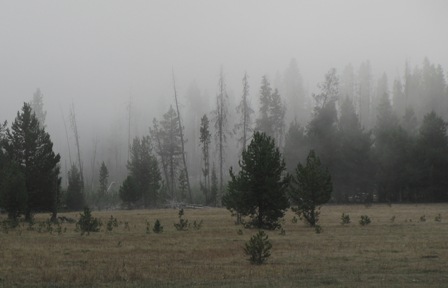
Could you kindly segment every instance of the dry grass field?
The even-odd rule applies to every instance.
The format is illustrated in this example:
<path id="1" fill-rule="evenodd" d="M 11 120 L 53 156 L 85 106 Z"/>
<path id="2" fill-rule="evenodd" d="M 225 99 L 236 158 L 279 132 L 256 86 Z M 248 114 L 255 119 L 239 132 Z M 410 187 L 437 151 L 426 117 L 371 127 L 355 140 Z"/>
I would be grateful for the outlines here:
<path id="1" fill-rule="evenodd" d="M 241 227 L 234 225 L 234 220 L 226 209 L 185 209 L 185 218 L 190 221 L 204 220 L 201 230 L 176 231 L 172 223 L 178 222 L 176 209 L 93 212 L 93 216 L 102 219 L 103 225 L 100 232 L 82 236 L 75 229 L 75 224 L 62 223 L 62 232 L 37 231 L 38 224 L 30 231 L 26 225 L 0 234 L 0 286 L 7 287 L 448 287 L 448 205 L 374 205 L 367 208 L 358 204 L 355 206 L 325 206 L 322 210 L 321 219 L 322 233 L 317 234 L 301 222 L 292 223 L 293 213 L 288 211 L 283 224 L 286 234 L 281 236 L 278 231 L 267 231 L 273 245 L 272 255 L 264 265 L 256 266 L 249 264 L 242 250 L 243 245 L 257 230 L 242 229 L 243 234 L 237 233 Z M 163 234 L 146 233 L 147 220 L 153 225 L 157 218 L 165 228 Z M 112 214 L 121 224 L 111 232 L 107 232 L 105 223 Z M 371 225 L 361 226 L 358 222 L 361 215 L 368 215 L 372 220 Z M 341 226 L 340 219 L 342 212 L 350 214 L 351 224 Z M 79 218 L 79 213 L 62 213 L 58 216 Z M 36 215 L 36 222 L 45 221 L 49 215 Z M 433 219 L 440 213 L 442 218 L 440 223 Z M 420 219 L 425 214 L 426 222 Z"/>

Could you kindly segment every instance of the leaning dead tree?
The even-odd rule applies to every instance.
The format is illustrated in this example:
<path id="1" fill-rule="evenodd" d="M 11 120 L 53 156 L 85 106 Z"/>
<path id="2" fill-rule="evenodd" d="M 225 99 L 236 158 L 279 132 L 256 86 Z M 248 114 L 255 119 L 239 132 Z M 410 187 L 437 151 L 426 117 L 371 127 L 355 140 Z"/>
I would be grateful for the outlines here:
<path id="1" fill-rule="evenodd" d="M 71 107 L 70 114 L 70 123 L 74 134 L 76 147 L 77 149 L 78 163 L 80 175 L 80 178 L 82 186 L 82 191 L 84 188 L 83 168 L 83 167 L 81 159 L 80 147 L 79 140 L 79 135 L 77 127 L 75 109 L 74 110 L 74 105 L 73 102 Z"/>
<path id="2" fill-rule="evenodd" d="M 187 165 L 186 161 L 185 148 L 184 149 L 185 143 L 183 135 L 183 129 L 181 121 L 180 113 L 179 108 L 177 96 L 176 84 L 175 82 L 174 71 L 173 73 L 173 85 L 175 100 L 176 108 L 177 112 L 180 135 L 181 143 L 181 149 L 182 157 L 184 168 L 187 187 L 187 188 L 189 195 L 189 202 L 192 203 L 192 196 Z"/>

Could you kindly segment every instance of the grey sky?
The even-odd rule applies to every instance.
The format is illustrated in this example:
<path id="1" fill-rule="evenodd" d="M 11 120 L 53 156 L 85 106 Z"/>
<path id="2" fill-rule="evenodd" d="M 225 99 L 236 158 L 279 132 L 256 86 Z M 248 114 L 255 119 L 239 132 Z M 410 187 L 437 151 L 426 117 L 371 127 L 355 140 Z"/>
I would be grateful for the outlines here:
<path id="1" fill-rule="evenodd" d="M 116 113 L 125 113 L 125 105 L 131 93 L 145 121 L 161 114 L 172 100 L 171 71 L 175 71 L 180 94 L 184 94 L 193 80 L 199 88 L 215 98 L 220 65 L 223 65 L 229 88 L 238 96 L 241 89 L 241 78 L 246 70 L 249 74 L 253 101 L 255 103 L 261 75 L 267 74 L 273 78 L 277 72 L 283 72 L 291 58 L 296 58 L 306 86 L 312 91 L 330 67 L 336 67 L 339 71 L 350 62 L 356 67 L 363 61 L 370 59 L 375 75 L 386 71 L 391 79 L 401 76 L 406 59 L 413 65 L 420 64 L 425 56 L 446 70 L 448 66 L 447 1 L 200 1 L 0 1 L 0 119 L 11 122 L 24 101 L 29 101 L 38 86 L 44 94 L 49 129 L 60 129 L 60 107 L 67 115 L 69 103 L 73 101 L 79 114 L 78 118 L 97 130 Z M 101 111 L 102 118 L 94 114 L 94 110 Z"/>

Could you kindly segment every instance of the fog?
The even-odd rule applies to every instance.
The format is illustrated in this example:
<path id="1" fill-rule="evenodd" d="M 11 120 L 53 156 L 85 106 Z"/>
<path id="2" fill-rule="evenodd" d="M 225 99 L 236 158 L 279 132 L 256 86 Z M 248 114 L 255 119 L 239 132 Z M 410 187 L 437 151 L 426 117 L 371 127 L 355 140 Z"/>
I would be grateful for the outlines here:
<path id="1" fill-rule="evenodd" d="M 128 107 L 131 102 L 131 136 L 146 135 L 154 117 L 160 118 L 174 102 L 173 93 L 173 73 L 184 120 L 193 114 L 207 113 L 214 109 L 220 70 L 223 69 L 231 102 L 230 108 L 233 112 L 242 90 L 241 80 L 246 71 L 249 76 L 251 102 L 257 112 L 259 89 L 262 75 L 267 75 L 274 87 L 292 60 L 296 59 L 307 96 L 316 91 L 318 82 L 322 81 L 326 72 L 334 66 L 340 74 L 349 62 L 357 70 L 362 61 L 370 61 L 374 79 L 378 79 L 386 71 L 390 87 L 394 79 L 403 76 L 405 64 L 420 65 L 425 57 L 446 71 L 448 67 L 448 39 L 446 35 L 448 3 L 444 1 L 207 1 L 108 1 L 0 1 L 0 121 L 8 120 L 10 124 L 24 103 L 30 101 L 37 88 L 43 92 L 44 108 L 47 112 L 46 124 L 57 151 L 62 155 L 61 166 L 67 165 L 68 151 L 63 119 L 68 124 L 69 109 L 73 102 L 76 112 L 86 175 L 89 179 L 93 148 L 97 142 L 96 171 L 101 161 L 114 165 L 110 155 L 113 138 L 121 138 L 119 143 L 121 169 L 125 169 L 127 144 Z M 188 93 L 202 94 L 200 107 L 192 106 L 187 97 Z M 74 149 L 73 134 L 69 131 L 72 153 Z M 111 170 L 111 180 L 121 174 Z M 191 144 L 195 143 L 192 135 L 187 135 Z M 185 127 L 192 130 L 200 127 Z"/>

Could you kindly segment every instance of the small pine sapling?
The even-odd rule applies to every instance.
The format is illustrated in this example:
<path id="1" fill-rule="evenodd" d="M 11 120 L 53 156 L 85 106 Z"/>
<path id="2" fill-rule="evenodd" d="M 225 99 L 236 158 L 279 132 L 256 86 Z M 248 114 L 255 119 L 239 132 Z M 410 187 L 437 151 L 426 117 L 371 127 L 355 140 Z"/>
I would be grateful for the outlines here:
<path id="1" fill-rule="evenodd" d="M 203 220 L 197 221 L 196 219 L 193 223 L 193 228 L 196 230 L 200 230 L 202 226 L 203 222 Z"/>
<path id="2" fill-rule="evenodd" d="M 160 222 L 159 219 L 156 219 L 155 224 L 154 222 L 153 232 L 156 233 L 162 233 L 163 231 L 163 227 Z"/>
<path id="3" fill-rule="evenodd" d="M 174 223 L 175 228 L 179 231 L 184 231 L 188 230 L 189 224 L 188 225 L 188 220 L 183 218 L 184 214 L 184 210 L 182 209 L 180 209 L 178 214 L 179 220 L 179 222 L 178 223 Z"/>
<path id="4" fill-rule="evenodd" d="M 341 218 L 341 224 L 344 225 L 349 224 L 350 222 L 350 218 L 349 214 L 342 213 Z"/>
<path id="5" fill-rule="evenodd" d="M 106 230 L 109 232 L 112 232 L 114 227 L 115 228 L 118 227 L 118 222 L 117 218 L 114 218 L 111 214 L 111 216 L 108 221 L 106 226 Z"/>
<path id="6" fill-rule="evenodd" d="M 252 236 L 249 242 L 245 243 L 244 251 L 247 256 L 249 256 L 249 260 L 251 264 L 262 265 L 267 259 L 267 258 L 271 256 L 271 251 L 272 245 L 269 239 L 267 234 L 263 231 L 259 231 L 257 234 Z"/>
<path id="7" fill-rule="evenodd" d="M 146 234 L 150 234 L 151 228 L 151 226 L 148 220 L 146 220 Z"/>
<path id="8" fill-rule="evenodd" d="M 81 231 L 81 235 L 87 234 L 88 235 L 92 232 L 97 232 L 100 230 L 101 224 L 100 220 L 96 218 L 93 217 L 89 208 L 85 206 L 84 211 L 84 213 L 80 213 L 80 218 L 76 225 L 79 230 Z"/>
<path id="9" fill-rule="evenodd" d="M 362 215 L 360 220 L 359 223 L 361 226 L 365 226 L 371 223 L 371 221 L 370 217 L 366 215 Z"/>

